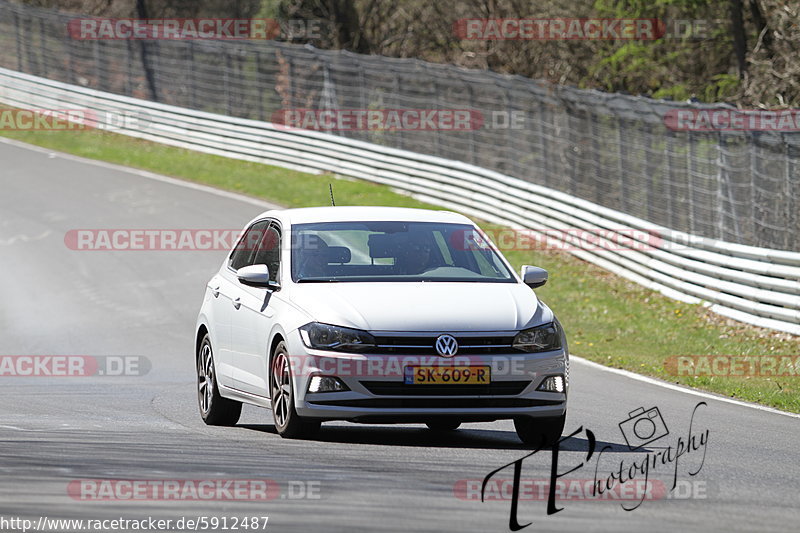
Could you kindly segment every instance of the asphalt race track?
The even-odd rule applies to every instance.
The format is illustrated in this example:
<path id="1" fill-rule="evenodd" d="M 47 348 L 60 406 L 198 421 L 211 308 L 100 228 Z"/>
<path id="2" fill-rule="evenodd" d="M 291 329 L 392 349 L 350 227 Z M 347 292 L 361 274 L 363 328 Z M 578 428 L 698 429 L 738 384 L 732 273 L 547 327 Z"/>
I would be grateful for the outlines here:
<path id="1" fill-rule="evenodd" d="M 146 356 L 152 368 L 143 376 L 39 377 L 0 377 L 0 517 L 96 519 L 269 516 L 267 532 L 369 531 L 508 532 L 510 500 L 480 502 L 480 483 L 488 473 L 533 452 L 519 443 L 510 421 L 466 425 L 454 433 L 438 437 L 423 426 L 365 426 L 343 423 L 326 424 L 316 441 L 290 441 L 276 435 L 269 411 L 246 407 L 236 428 L 206 427 L 196 405 L 193 358 L 193 328 L 205 285 L 226 254 L 219 251 L 75 251 L 64 245 L 69 229 L 156 228 L 238 229 L 267 204 L 168 180 L 152 179 L 139 173 L 5 142 L 0 143 L 0 334 L 0 355 Z M 800 520 L 799 418 L 666 388 L 573 361 L 567 431 L 584 430 L 561 444 L 557 470 L 564 473 L 586 461 L 590 442 L 586 429 L 596 436 L 595 452 L 583 467 L 562 477 L 573 480 L 556 505 L 564 511 L 547 516 L 548 499 L 529 487 L 550 478 L 552 453 L 545 449 L 524 460 L 520 474 L 530 490 L 518 505 L 519 522 L 532 531 L 798 531 Z M 233 480 L 271 480 L 279 490 L 261 501 L 165 499 L 92 501 L 73 489 L 80 480 Z M 645 501 L 633 511 L 639 499 L 585 501 L 595 476 L 605 484 L 609 474 L 652 459 L 648 478 L 671 497 Z M 618 425 L 637 407 L 658 407 L 670 434 L 631 452 Z M 493 476 L 489 494 L 510 496 L 511 466 Z M 679 438 L 688 452 L 675 461 L 663 461 L 667 446 L 678 447 Z M 553 271 L 550 283 L 564 282 Z M 570 317 L 561 317 L 568 331 Z M 558 313 L 558 301 L 548 302 Z"/>

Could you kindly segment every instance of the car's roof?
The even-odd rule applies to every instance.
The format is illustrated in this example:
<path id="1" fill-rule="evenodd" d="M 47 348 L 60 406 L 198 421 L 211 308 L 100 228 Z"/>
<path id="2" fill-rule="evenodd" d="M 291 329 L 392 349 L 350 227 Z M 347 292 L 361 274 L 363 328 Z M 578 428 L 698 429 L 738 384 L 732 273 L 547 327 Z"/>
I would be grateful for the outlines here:
<path id="1" fill-rule="evenodd" d="M 322 222 L 371 221 L 435 222 L 450 223 L 473 224 L 468 218 L 460 214 L 448 211 L 407 208 L 371 206 L 329 206 L 325 207 L 300 208 L 280 210 L 272 210 L 262 214 L 259 218 L 268 217 L 274 217 L 279 219 L 285 224 L 298 224 Z"/>

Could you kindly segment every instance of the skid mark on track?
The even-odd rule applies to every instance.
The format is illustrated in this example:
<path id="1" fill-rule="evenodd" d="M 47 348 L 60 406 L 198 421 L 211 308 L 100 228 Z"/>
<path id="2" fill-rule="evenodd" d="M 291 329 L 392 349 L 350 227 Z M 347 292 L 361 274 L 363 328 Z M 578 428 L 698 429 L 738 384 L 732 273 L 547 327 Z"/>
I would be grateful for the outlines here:
<path id="1" fill-rule="evenodd" d="M 35 236 L 30 236 L 26 234 L 20 234 L 16 235 L 6 238 L 0 238 L 0 246 L 11 246 L 17 243 L 24 243 L 42 240 L 48 237 L 53 233 L 49 230 L 45 230 L 44 232 L 39 235 Z"/>

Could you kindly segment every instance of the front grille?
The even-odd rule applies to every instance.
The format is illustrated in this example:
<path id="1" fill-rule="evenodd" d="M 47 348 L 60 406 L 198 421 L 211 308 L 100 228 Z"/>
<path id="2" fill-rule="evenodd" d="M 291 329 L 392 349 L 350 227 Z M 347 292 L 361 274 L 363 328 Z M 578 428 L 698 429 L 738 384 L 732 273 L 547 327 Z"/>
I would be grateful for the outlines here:
<path id="1" fill-rule="evenodd" d="M 384 399 L 362 399 L 309 401 L 310 404 L 346 407 L 377 408 L 427 408 L 431 409 L 454 408 L 508 408 L 561 405 L 564 401 L 550 400 L 542 400 L 522 398 L 440 398 L 388 398 Z"/>
<path id="2" fill-rule="evenodd" d="M 426 355 L 437 355 L 435 344 L 439 334 L 434 335 L 416 336 L 375 336 L 378 352 L 391 354 Z M 515 336 L 464 336 L 454 335 L 459 346 L 457 355 L 470 355 L 499 354 L 513 352 L 512 342 Z"/>
<path id="3" fill-rule="evenodd" d="M 458 385 L 450 385 L 426 384 L 412 385 L 401 382 L 375 381 L 361 381 L 362 385 L 373 394 L 378 395 L 419 396 L 463 396 L 468 395 L 473 396 L 518 395 L 531 383 L 528 379 L 520 381 L 500 381 L 491 383 L 487 385 L 474 385 L 470 384 Z"/>

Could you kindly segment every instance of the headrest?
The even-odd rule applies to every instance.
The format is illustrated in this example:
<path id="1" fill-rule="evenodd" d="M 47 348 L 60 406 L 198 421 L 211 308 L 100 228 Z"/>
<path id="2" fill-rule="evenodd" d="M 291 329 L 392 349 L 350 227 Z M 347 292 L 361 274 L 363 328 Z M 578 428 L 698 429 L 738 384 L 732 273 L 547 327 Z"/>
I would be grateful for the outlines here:
<path id="1" fill-rule="evenodd" d="M 332 246 L 327 249 L 327 263 L 338 263 L 342 264 L 349 263 L 351 259 L 351 251 L 349 248 L 342 246 Z"/>
<path id="2" fill-rule="evenodd" d="M 397 257 L 397 240 L 393 235 L 377 233 L 375 234 L 370 234 L 368 238 L 368 245 L 370 257 L 374 259 L 379 258 L 392 258 Z"/>

